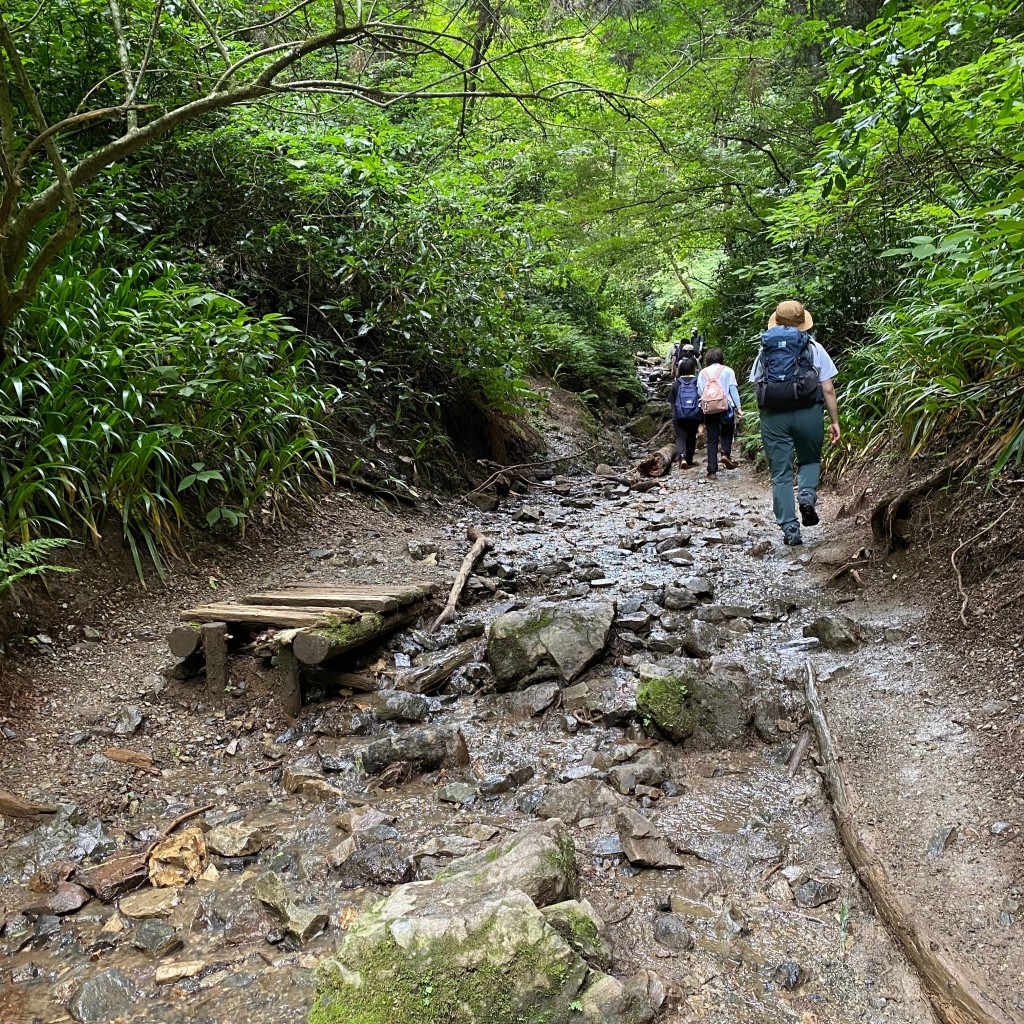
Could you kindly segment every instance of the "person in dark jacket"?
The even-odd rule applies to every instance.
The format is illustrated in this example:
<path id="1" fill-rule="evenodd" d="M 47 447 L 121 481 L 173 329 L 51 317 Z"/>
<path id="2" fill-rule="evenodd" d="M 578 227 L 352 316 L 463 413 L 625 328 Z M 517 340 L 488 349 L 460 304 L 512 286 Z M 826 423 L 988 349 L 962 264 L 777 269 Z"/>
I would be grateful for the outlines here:
<path id="1" fill-rule="evenodd" d="M 692 468 L 696 447 L 698 430 L 702 421 L 697 384 L 697 375 L 698 369 L 695 359 L 684 355 L 679 362 L 678 374 L 672 386 L 671 399 L 672 403 L 677 463 L 682 470 Z"/>

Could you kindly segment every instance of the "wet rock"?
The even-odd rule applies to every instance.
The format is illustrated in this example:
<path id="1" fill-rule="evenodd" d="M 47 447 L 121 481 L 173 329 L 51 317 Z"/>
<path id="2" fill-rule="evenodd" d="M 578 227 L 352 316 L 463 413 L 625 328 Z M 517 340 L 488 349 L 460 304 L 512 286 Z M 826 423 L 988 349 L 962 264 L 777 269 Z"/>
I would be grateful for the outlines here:
<path id="1" fill-rule="evenodd" d="M 437 555 L 439 551 L 439 545 L 433 542 L 420 540 L 418 541 L 410 541 L 407 545 L 407 549 L 413 560 L 420 561 L 424 561 L 433 555 Z"/>
<path id="2" fill-rule="evenodd" d="M 606 971 L 611 967 L 612 951 L 604 921 L 587 900 L 570 900 L 546 907 L 542 911 L 545 920 L 589 965 Z"/>
<path id="3" fill-rule="evenodd" d="M 504 699 L 504 703 L 511 715 L 522 717 L 531 717 L 542 713 L 554 703 L 560 691 L 560 685 L 556 682 L 547 682 L 529 686 L 522 690 L 507 695 Z"/>
<path id="4" fill-rule="evenodd" d="M 652 617 L 650 614 L 644 611 L 639 611 L 629 615 L 619 615 L 616 619 L 615 624 L 617 628 L 629 632 L 641 634 L 647 632 L 650 628 Z"/>
<path id="5" fill-rule="evenodd" d="M 769 554 L 774 550 L 774 546 L 770 540 L 762 540 L 754 543 L 747 549 L 747 553 L 752 557 L 757 558 L 762 558 Z"/>
<path id="6" fill-rule="evenodd" d="M 362 831 L 347 838 L 328 852 L 328 861 L 340 883 L 347 888 L 361 887 L 370 884 L 391 886 L 410 881 L 413 876 L 413 862 L 406 851 L 393 843 L 372 838 Z"/>
<path id="7" fill-rule="evenodd" d="M 607 858 L 624 856 L 624 851 L 621 842 L 617 833 L 610 833 L 599 837 L 594 840 L 591 846 L 591 852 L 594 857 Z"/>
<path id="8" fill-rule="evenodd" d="M 675 550 L 684 548 L 690 543 L 692 534 L 688 531 L 679 531 L 669 530 L 664 538 L 659 532 L 656 547 L 657 553 L 662 554 Z"/>
<path id="9" fill-rule="evenodd" d="M 111 968 L 89 977 L 71 997 L 68 1009 L 74 1019 L 81 1024 L 106 1024 L 128 1012 L 136 1001 L 138 993 L 135 984 L 119 970 Z"/>
<path id="10" fill-rule="evenodd" d="M 117 848 L 114 840 L 105 830 L 102 822 L 73 805 L 65 805 L 48 821 L 0 851 L 0 872 L 18 880 L 26 881 L 34 874 L 55 861 L 69 861 L 78 862 L 87 856 L 98 857 Z"/>
<path id="11" fill-rule="evenodd" d="M 805 980 L 804 973 L 800 965 L 793 961 L 784 961 L 776 966 L 770 976 L 773 983 L 786 990 L 794 990 Z"/>
<path id="12" fill-rule="evenodd" d="M 491 796 L 509 792 L 533 778 L 535 771 L 531 765 L 522 765 L 506 773 L 498 773 L 487 776 L 481 783 L 479 788 L 482 795 Z"/>
<path id="13" fill-rule="evenodd" d="M 153 888 L 147 888 L 130 894 L 121 898 L 118 905 L 121 912 L 131 918 L 169 917 L 173 911 L 180 903 L 180 896 L 176 889 L 170 888 L 159 889 Z"/>
<path id="14" fill-rule="evenodd" d="M 693 947 L 694 941 L 682 919 L 673 913 L 661 913 L 655 919 L 653 929 L 653 936 L 655 941 L 666 948 L 677 951 L 686 951 Z"/>
<path id="15" fill-rule="evenodd" d="M 115 735 L 128 736 L 134 734 L 143 722 L 143 716 L 139 709 L 134 705 L 129 704 L 122 707 L 115 716 L 113 723 L 113 731 Z"/>
<path id="16" fill-rule="evenodd" d="M 345 800 L 345 794 L 334 786 L 316 770 L 308 767 L 286 766 L 282 775 L 282 784 L 285 790 L 290 793 L 297 793 L 315 801 L 326 802 L 341 800 Z"/>
<path id="17" fill-rule="evenodd" d="M 218 826 L 207 832 L 205 838 L 207 848 L 214 853 L 224 857 L 239 857 L 255 855 L 262 851 L 268 843 L 268 839 L 259 827 L 238 822 Z"/>
<path id="18" fill-rule="evenodd" d="M 466 495 L 466 500 L 476 507 L 480 512 L 493 512 L 497 510 L 499 506 L 499 500 L 496 494 L 476 491 L 473 491 Z"/>
<path id="19" fill-rule="evenodd" d="M 371 775 L 380 774 L 388 765 L 401 762 L 409 764 L 412 769 L 418 771 L 428 771 L 440 768 L 463 768 L 468 762 L 468 752 L 463 734 L 456 726 L 442 727 L 419 727 L 384 737 L 369 744 L 362 755 L 363 768 Z"/>
<path id="20" fill-rule="evenodd" d="M 841 889 L 835 883 L 810 878 L 792 889 L 793 895 L 797 905 L 804 908 L 812 909 L 834 901 L 841 895 Z"/>
<path id="21" fill-rule="evenodd" d="M 326 1024 L 339 1024 L 356 1018 L 394 1022 L 423 1020 L 426 999 L 432 1020 L 493 1020 L 568 1021 L 589 969 L 585 961 L 546 921 L 527 895 L 518 890 L 468 885 L 443 877 L 403 886 L 365 913 L 348 931 L 339 952 L 322 966 L 314 1013 Z"/>
<path id="22" fill-rule="evenodd" d="M 662 424 L 649 414 L 643 414 L 626 423 L 626 429 L 641 441 L 649 441 L 658 433 L 661 428 Z"/>
<path id="23" fill-rule="evenodd" d="M 600 817 L 610 812 L 622 803 L 622 798 L 602 781 L 588 778 L 551 786 L 544 793 L 543 797 L 536 806 L 536 813 L 540 818 L 558 819 L 569 824 L 573 824 L 586 817 Z"/>
<path id="24" fill-rule="evenodd" d="M 695 607 L 698 602 L 697 597 L 687 588 L 677 584 L 670 584 L 665 590 L 662 602 L 663 606 L 672 611 L 680 611 Z"/>
<path id="25" fill-rule="evenodd" d="M 679 638 L 685 653 L 691 657 L 705 659 L 711 657 L 721 642 L 722 635 L 719 629 L 711 623 L 704 621 L 694 620 L 687 623 Z"/>
<path id="26" fill-rule="evenodd" d="M 97 865 L 78 869 L 75 876 L 77 881 L 91 891 L 101 900 L 109 903 L 122 896 L 139 888 L 148 882 L 148 864 L 144 854 L 127 853 L 114 856 Z"/>
<path id="27" fill-rule="evenodd" d="M 455 781 L 446 785 L 437 790 L 437 799 L 443 803 L 450 803 L 459 806 L 464 806 L 472 803 L 477 799 L 478 791 L 476 787 L 467 783 Z"/>
<path id="28" fill-rule="evenodd" d="M 660 750 L 652 749 L 643 752 L 633 763 L 617 765 L 609 769 L 607 774 L 610 783 L 621 794 L 628 795 L 641 786 L 648 787 L 658 785 L 667 778 L 667 766 L 665 756 Z"/>
<path id="29" fill-rule="evenodd" d="M 131 934 L 130 941 L 133 947 L 154 958 L 162 957 L 178 950 L 183 947 L 184 943 L 181 934 L 169 924 L 156 918 L 149 918 L 143 920 Z"/>
<path id="30" fill-rule="evenodd" d="M 702 576 L 692 576 L 682 580 L 682 586 L 692 593 L 697 599 L 703 601 L 712 599 L 714 594 L 714 586 L 712 582 L 709 578 Z"/>
<path id="31" fill-rule="evenodd" d="M 697 726 L 697 712 L 694 702 L 693 695 L 701 679 L 700 669 L 691 663 L 679 660 L 667 660 L 658 664 L 646 663 L 638 667 L 639 683 L 636 694 L 636 708 L 641 717 L 648 720 L 661 732 L 676 742 L 681 742 L 693 734 Z"/>
<path id="32" fill-rule="evenodd" d="M 381 721 L 423 722 L 431 712 L 431 702 L 422 695 L 399 690 L 382 690 L 374 695 L 372 706 L 377 718 Z"/>
<path id="33" fill-rule="evenodd" d="M 321 740 L 317 749 L 321 768 L 324 772 L 335 773 L 351 772 L 355 770 L 357 761 L 360 760 L 371 740 L 362 738 L 358 739 L 350 738 L 339 740 Z"/>
<path id="34" fill-rule="evenodd" d="M 990 833 L 997 836 L 1005 835 L 1012 831 L 1013 827 L 1011 823 L 1004 821 L 997 821 L 992 823 L 989 829 Z"/>
<path id="35" fill-rule="evenodd" d="M 352 809 L 341 814 L 336 820 L 337 826 L 347 832 L 354 833 L 367 830 L 380 825 L 395 823 L 396 818 L 369 806 Z"/>
<path id="36" fill-rule="evenodd" d="M 628 686 L 621 682 L 613 673 L 598 675 L 565 688 L 562 692 L 562 706 L 569 711 L 580 709 L 586 710 L 591 716 L 600 718 L 604 725 L 613 726 L 625 724 L 634 718 L 635 708 Z"/>
<path id="37" fill-rule="evenodd" d="M 266 872 L 257 879 L 252 890 L 252 895 L 276 915 L 287 933 L 293 936 L 299 943 L 304 943 L 317 934 L 326 926 L 328 918 L 327 914 L 296 902 L 288 891 L 278 875 L 273 872 Z"/>
<path id="38" fill-rule="evenodd" d="M 562 680 L 571 681 L 603 653 L 607 643 L 616 612 L 615 602 L 608 598 L 576 601 L 532 603 L 528 608 L 501 615 L 492 622 L 489 633 L 488 655 L 500 689 L 512 688 L 542 664 L 553 664 Z"/>
<path id="39" fill-rule="evenodd" d="M 578 880 L 575 847 L 570 835 L 561 821 L 551 820 L 528 827 L 478 853 L 453 861 L 441 877 L 449 882 L 498 888 L 512 888 L 525 892 L 535 904 L 541 907 L 577 898 Z"/>
<path id="40" fill-rule="evenodd" d="M 862 641 L 863 637 L 857 623 L 845 616 L 821 616 L 803 628 L 803 637 L 818 639 L 822 647 L 829 650 L 849 650 L 858 646 Z"/>
<path id="41" fill-rule="evenodd" d="M 669 867 L 681 867 L 683 862 L 670 842 L 653 823 L 639 813 L 627 807 L 619 807 L 615 816 L 616 829 L 625 854 L 630 863 L 642 867 L 660 868 Z"/>
<path id="42" fill-rule="evenodd" d="M 947 826 L 937 830 L 932 837 L 928 845 L 927 852 L 928 857 L 934 859 L 939 857 L 943 854 L 955 837 L 956 831 L 956 826 Z"/>
<path id="43" fill-rule="evenodd" d="M 539 508 L 532 506 L 524 506 L 517 510 L 513 516 L 513 520 L 517 522 L 530 523 L 535 524 L 541 522 L 542 518 L 542 514 Z"/>
<path id="44" fill-rule="evenodd" d="M 665 986 L 652 972 L 642 971 L 636 977 L 625 982 L 608 974 L 597 974 L 583 993 L 580 1000 L 582 1016 L 586 1024 L 648 1024 L 652 1022 L 666 1000 Z"/>

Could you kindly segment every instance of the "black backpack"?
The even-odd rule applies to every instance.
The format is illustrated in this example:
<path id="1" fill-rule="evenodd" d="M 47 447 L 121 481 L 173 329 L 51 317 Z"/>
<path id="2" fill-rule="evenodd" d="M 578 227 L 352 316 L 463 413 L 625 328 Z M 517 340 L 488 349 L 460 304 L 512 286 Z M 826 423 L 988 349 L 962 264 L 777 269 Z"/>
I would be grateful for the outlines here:
<path id="1" fill-rule="evenodd" d="M 758 407 L 771 411 L 786 411 L 810 407 L 823 401 L 818 375 L 814 367 L 811 349 L 812 339 L 807 333 L 792 327 L 775 326 L 763 335 L 759 359 L 761 375 L 755 386 Z"/>

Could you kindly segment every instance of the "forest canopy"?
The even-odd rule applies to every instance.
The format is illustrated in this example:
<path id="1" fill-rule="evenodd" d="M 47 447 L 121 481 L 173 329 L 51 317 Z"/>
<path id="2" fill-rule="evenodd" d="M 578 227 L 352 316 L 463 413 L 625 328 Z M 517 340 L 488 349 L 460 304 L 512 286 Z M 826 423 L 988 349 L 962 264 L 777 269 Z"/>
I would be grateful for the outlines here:
<path id="1" fill-rule="evenodd" d="M 847 459 L 863 451 L 931 457 L 966 444 L 992 473 L 1024 456 L 1022 281 L 1022 13 L 1016 4 L 761 3 L 566 2 L 364 3 L 347 0 L 10 0 L 0 15 L 0 422 L 0 543 L 14 545 L 45 534 L 98 539 L 106 522 L 119 522 L 141 568 L 147 557 L 159 566 L 186 519 L 227 527 L 283 513 L 342 474 L 406 490 L 454 474 L 465 457 L 504 458 L 530 446 L 531 376 L 544 374 L 590 403 L 626 411 L 641 400 L 632 358 L 697 325 L 739 365 L 749 358 L 768 311 L 783 297 L 802 298 L 840 362 Z"/>

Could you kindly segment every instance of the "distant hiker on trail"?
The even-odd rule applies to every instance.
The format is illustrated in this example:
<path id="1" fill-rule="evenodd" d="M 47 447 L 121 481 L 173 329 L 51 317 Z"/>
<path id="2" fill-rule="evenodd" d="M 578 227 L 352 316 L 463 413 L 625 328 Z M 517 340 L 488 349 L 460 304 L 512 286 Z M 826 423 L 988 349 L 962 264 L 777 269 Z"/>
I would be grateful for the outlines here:
<path id="1" fill-rule="evenodd" d="M 699 370 L 701 362 L 701 355 L 703 348 L 703 337 L 696 328 L 692 328 L 690 341 L 679 341 L 672 350 L 671 363 L 671 371 L 673 380 L 678 376 L 680 361 L 686 357 L 692 358 Z"/>
<path id="2" fill-rule="evenodd" d="M 696 446 L 698 429 L 703 419 L 697 382 L 697 363 L 692 357 L 685 356 L 679 360 L 678 376 L 673 384 L 671 397 L 672 403 L 677 463 L 682 470 L 692 468 Z"/>
<path id="3" fill-rule="evenodd" d="M 743 415 L 734 369 L 724 365 L 722 349 L 715 347 L 707 351 L 707 365 L 700 372 L 697 382 L 707 438 L 707 479 L 717 480 L 719 448 L 721 444 L 722 462 L 727 469 L 735 469 L 736 465 L 731 456 L 735 427 L 735 417 Z"/>
<path id="4" fill-rule="evenodd" d="M 804 526 L 814 526 L 820 521 L 816 509 L 821 456 L 824 437 L 823 405 L 830 419 L 829 436 L 833 444 L 840 439 L 840 430 L 837 401 L 833 380 L 837 373 L 835 364 L 823 347 L 808 333 L 813 326 L 812 316 L 799 301 L 791 300 L 780 302 L 769 320 L 759 353 L 750 374 L 760 411 L 761 437 L 771 471 L 774 514 L 783 532 L 785 545 L 793 546 L 803 544 L 796 504 Z M 794 501 L 793 474 L 794 454 L 798 469 L 798 495 Z"/>

